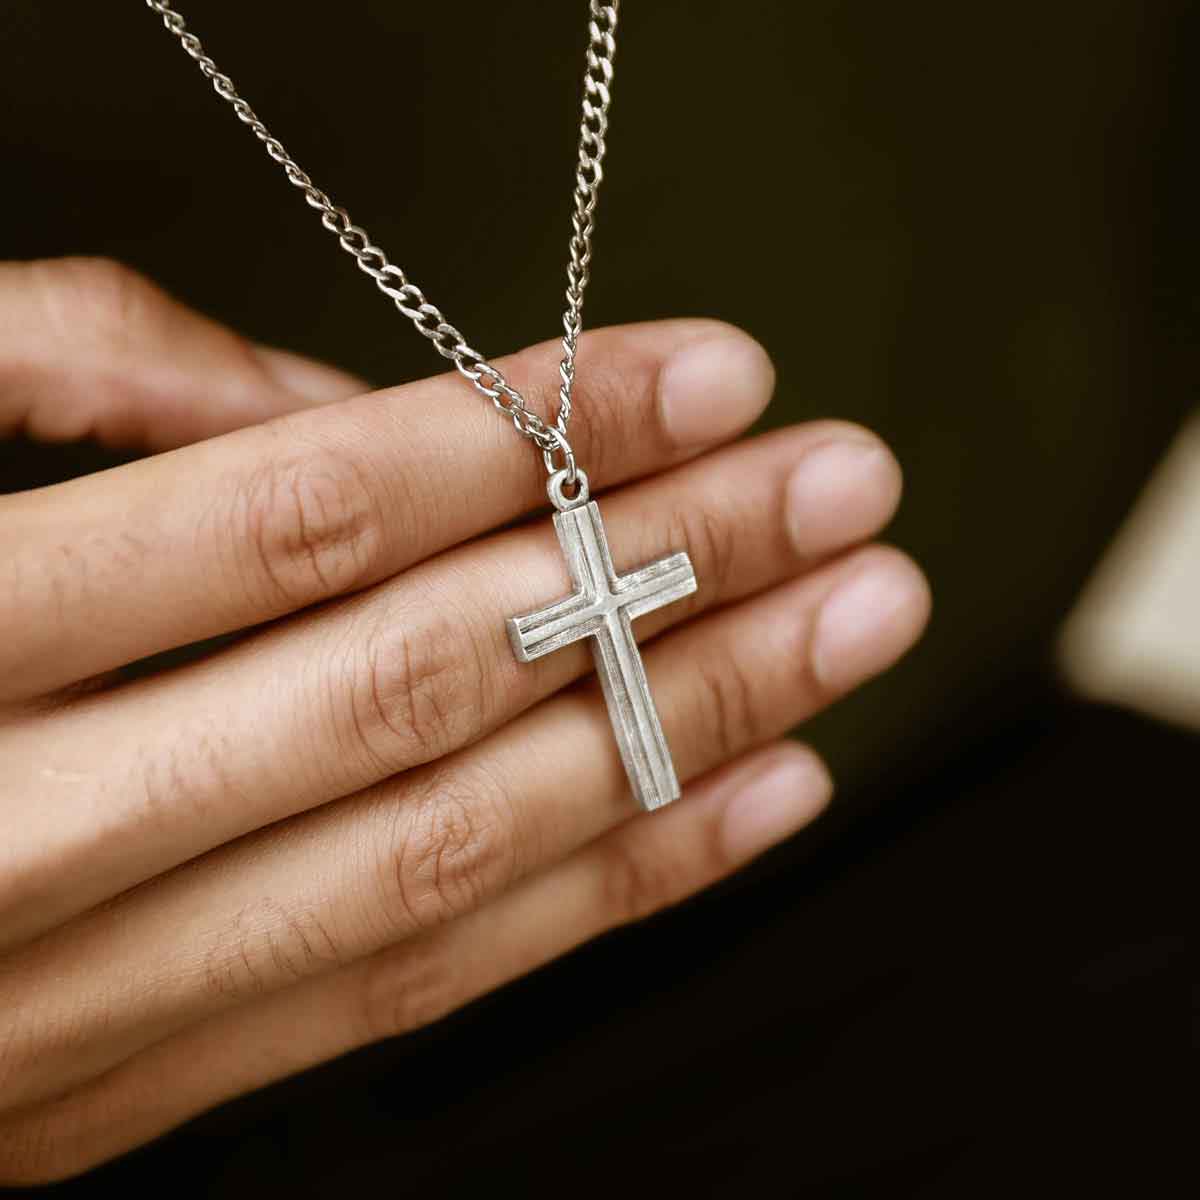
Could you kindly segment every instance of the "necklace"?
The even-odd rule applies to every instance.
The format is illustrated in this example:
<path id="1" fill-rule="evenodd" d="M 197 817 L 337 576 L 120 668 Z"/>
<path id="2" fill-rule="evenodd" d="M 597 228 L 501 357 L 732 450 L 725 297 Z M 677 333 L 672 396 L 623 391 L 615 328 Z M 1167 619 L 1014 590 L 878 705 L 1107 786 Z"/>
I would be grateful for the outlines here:
<path id="1" fill-rule="evenodd" d="M 340 245 L 445 359 L 542 451 L 554 526 L 573 586 L 573 593 L 551 605 L 507 620 L 508 637 L 517 658 L 524 663 L 588 638 L 617 744 L 636 802 L 649 811 L 677 799 L 681 791 L 631 626 L 632 620 L 694 592 L 697 585 L 688 555 L 678 552 L 620 576 L 615 570 L 597 503 L 590 500 L 587 474 L 578 465 L 567 436 L 584 293 L 589 278 L 595 210 L 605 148 L 619 0 L 606 4 L 589 0 L 589 31 L 569 252 L 558 414 L 551 424 L 532 411 L 499 370 L 468 344 L 463 336 L 350 217 L 313 183 L 250 107 L 167 0 L 145 0 L 217 92 L 258 139 Z"/>

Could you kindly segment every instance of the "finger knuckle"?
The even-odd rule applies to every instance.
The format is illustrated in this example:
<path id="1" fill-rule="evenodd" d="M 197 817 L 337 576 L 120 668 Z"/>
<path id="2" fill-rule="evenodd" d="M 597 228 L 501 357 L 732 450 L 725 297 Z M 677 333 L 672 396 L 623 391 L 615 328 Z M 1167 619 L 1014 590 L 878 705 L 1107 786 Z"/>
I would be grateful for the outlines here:
<path id="1" fill-rule="evenodd" d="M 744 665 L 733 653 L 722 656 L 717 662 L 697 662 L 698 687 L 696 695 L 704 710 L 700 724 L 706 735 L 705 744 L 715 749 L 718 762 L 728 759 L 758 741 L 761 733 L 756 697 L 758 692 Z"/>
<path id="2" fill-rule="evenodd" d="M 393 931 L 405 935 L 439 925 L 478 907 L 487 894 L 511 881 L 518 874 L 520 857 L 514 807 L 505 786 L 491 773 L 461 769 L 436 771 L 418 796 L 410 796 L 392 837 L 384 869 L 386 914 Z"/>
<path id="3" fill-rule="evenodd" d="M 127 358 L 132 363 L 136 343 L 169 305 L 163 292 L 147 279 L 117 261 L 101 258 L 67 257 L 34 261 L 19 268 L 22 299 L 27 302 L 32 317 L 31 336 L 19 339 L 0 363 L 0 384 L 31 392 L 32 403 L 18 407 L 19 421 L 37 438 L 53 441 L 72 441 L 91 436 L 107 442 L 116 428 L 126 436 L 136 436 L 138 419 L 130 398 L 138 389 L 138 372 L 125 370 Z M 38 403 L 39 387 L 31 381 L 48 372 L 57 385 L 55 403 Z M 72 387 L 70 382 L 86 378 L 86 387 Z"/>
<path id="4" fill-rule="evenodd" d="M 226 1002 L 240 1002 L 263 994 L 280 985 L 295 982 L 340 964 L 344 958 L 321 916 L 313 911 L 295 911 L 269 898 L 240 908 L 231 916 L 199 956 L 201 976 L 207 993 Z"/>
<path id="5" fill-rule="evenodd" d="M 319 597 L 350 591 L 370 580 L 378 569 L 384 546 L 384 526 L 371 474 L 355 453 L 324 447 L 305 454 L 265 455 L 263 462 L 237 479 L 235 486 L 223 491 L 211 532 L 223 557 L 231 557 L 234 571 L 253 602 L 281 612 Z"/>
<path id="6" fill-rule="evenodd" d="M 646 431 L 651 428 L 639 397 L 653 395 L 653 374 L 649 369 L 643 370 L 644 379 L 638 379 L 638 373 L 611 361 L 600 359 L 588 364 L 586 402 L 578 410 L 580 453 L 586 457 L 590 472 L 598 479 L 612 479 L 627 473 L 630 450 L 646 437 Z"/>
<path id="7" fill-rule="evenodd" d="M 161 303 L 162 293 L 150 280 L 121 262 L 105 257 L 70 256 L 36 262 L 32 266 L 34 279 L 40 290 L 43 312 L 53 327 L 72 338 L 93 337 L 109 341 L 125 342 L 135 334 L 139 320 L 151 306 Z"/>
<path id="8" fill-rule="evenodd" d="M 452 964 L 435 937 L 423 936 L 410 939 L 403 945 L 365 960 L 357 991 L 356 1040 L 364 1044 L 411 1032 L 433 1022 L 453 1009 L 459 999 L 456 975 Z"/>
<path id="9" fill-rule="evenodd" d="M 221 931 L 220 936 L 211 940 L 200 956 L 200 975 L 207 993 L 224 1001 L 237 1002 L 263 993 L 267 986 L 265 971 L 258 952 L 261 946 L 255 944 L 262 936 L 254 928 L 252 907 L 246 907 L 236 912 Z"/>
<path id="10" fill-rule="evenodd" d="M 725 595 L 735 582 L 739 537 L 732 515 L 736 506 L 729 505 L 720 510 L 705 505 L 679 510 L 673 518 L 672 545 L 684 545 L 695 568 L 697 579 L 702 581 L 703 595 L 696 593 L 686 601 L 691 612 L 697 611 L 707 597 Z"/>
<path id="11" fill-rule="evenodd" d="M 375 765 L 391 772 L 435 759 L 452 747 L 473 739 L 485 725 L 492 707 L 493 685 L 487 645 L 471 618 L 433 602 L 397 605 L 381 604 L 364 618 L 366 627 L 349 631 L 349 650 L 329 655 L 328 685 L 339 695 L 333 706 L 343 739 Z"/>
<path id="12" fill-rule="evenodd" d="M 184 737 L 169 741 L 164 737 L 158 744 L 143 746 L 136 759 L 139 767 L 135 787 L 130 787 L 128 804 L 123 808 L 121 823 L 98 830 L 98 839 L 127 839 L 133 831 L 159 837 L 163 830 L 177 826 L 182 815 L 186 813 L 203 822 L 210 818 L 215 807 L 219 808 L 237 795 L 238 786 L 229 766 L 230 758 L 227 740 L 208 731 L 188 731 Z"/>
<path id="13" fill-rule="evenodd" d="M 609 921 L 615 924 L 627 924 L 641 919 L 671 903 L 679 895 L 681 873 L 677 864 L 648 850 L 645 842 L 635 838 L 621 838 L 613 847 L 603 869 L 601 905 Z"/>
<path id="14" fill-rule="evenodd" d="M 286 909 L 282 906 L 272 904 L 271 908 L 278 914 L 278 920 L 264 930 L 264 945 L 273 970 L 273 981 L 294 982 L 336 967 L 342 964 L 343 956 L 322 914 L 310 909 Z"/>

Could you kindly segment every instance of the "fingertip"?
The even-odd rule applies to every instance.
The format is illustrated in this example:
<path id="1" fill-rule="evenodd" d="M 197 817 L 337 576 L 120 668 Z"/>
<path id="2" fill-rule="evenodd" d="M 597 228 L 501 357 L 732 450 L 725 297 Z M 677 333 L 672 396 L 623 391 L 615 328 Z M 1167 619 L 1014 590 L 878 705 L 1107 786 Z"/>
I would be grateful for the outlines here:
<path id="1" fill-rule="evenodd" d="M 832 777 L 822 759 L 808 745 L 784 740 L 756 753 L 725 771 L 732 771 L 732 777 L 721 781 L 723 805 L 720 833 L 723 850 L 731 862 L 740 863 L 756 856 L 789 837 L 814 820 L 829 803 L 834 789 Z"/>
<path id="2" fill-rule="evenodd" d="M 830 545 L 847 545 L 877 533 L 892 519 L 898 507 L 903 486 L 900 465 L 888 447 L 875 436 L 865 435 L 835 436 L 808 449 L 793 469 L 786 485 L 785 508 L 789 537 L 796 552 L 803 556 L 818 554 Z"/>
<path id="3" fill-rule="evenodd" d="M 814 675 L 830 694 L 841 694 L 888 668 L 919 640 L 928 622 L 932 604 L 931 590 L 922 570 L 906 555 L 892 547 L 874 546 L 860 552 L 861 566 L 849 573 L 824 600 L 816 618 L 811 644 L 811 667 Z"/>
<path id="4" fill-rule="evenodd" d="M 661 369 L 657 397 L 658 413 L 666 438 L 680 450 L 697 449 L 731 438 L 751 425 L 765 411 L 774 387 L 775 369 L 764 348 L 746 333 L 715 321 L 705 335 L 674 350 Z"/>

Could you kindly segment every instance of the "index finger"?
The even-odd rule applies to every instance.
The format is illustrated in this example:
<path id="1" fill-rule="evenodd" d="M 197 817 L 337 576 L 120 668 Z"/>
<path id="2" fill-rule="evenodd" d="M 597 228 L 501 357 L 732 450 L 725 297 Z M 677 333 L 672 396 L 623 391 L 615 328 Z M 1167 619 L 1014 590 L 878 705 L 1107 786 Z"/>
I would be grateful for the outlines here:
<path id="1" fill-rule="evenodd" d="M 20 699 L 55 689 L 160 651 L 259 623 L 369 584 L 546 503 L 539 454 L 456 373 L 297 413 L 66 484 L 3 498 L 0 511 L 0 624 L 13 635 L 0 644 L 0 699 Z M 757 417 L 769 398 L 774 373 L 763 350 L 747 336 L 716 321 L 680 320 L 598 330 L 581 339 L 572 444 L 595 485 L 622 482 L 669 465 L 736 434 Z M 556 393 L 558 344 L 545 342 L 498 364 L 538 411 L 547 412 Z"/>

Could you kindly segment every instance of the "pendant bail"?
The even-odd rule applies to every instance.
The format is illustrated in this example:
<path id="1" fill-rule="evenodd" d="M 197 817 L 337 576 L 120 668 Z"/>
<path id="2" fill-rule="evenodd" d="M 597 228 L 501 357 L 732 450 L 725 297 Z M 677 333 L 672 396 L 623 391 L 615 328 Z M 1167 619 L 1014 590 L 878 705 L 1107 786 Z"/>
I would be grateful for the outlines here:
<path id="1" fill-rule="evenodd" d="M 564 494 L 564 485 L 571 486 L 568 478 L 568 468 L 564 467 L 552 474 L 547 482 L 547 493 L 552 504 L 558 512 L 564 513 L 589 503 L 590 494 L 587 474 L 581 469 L 577 470 L 576 489 L 574 496 L 569 497 Z"/>

